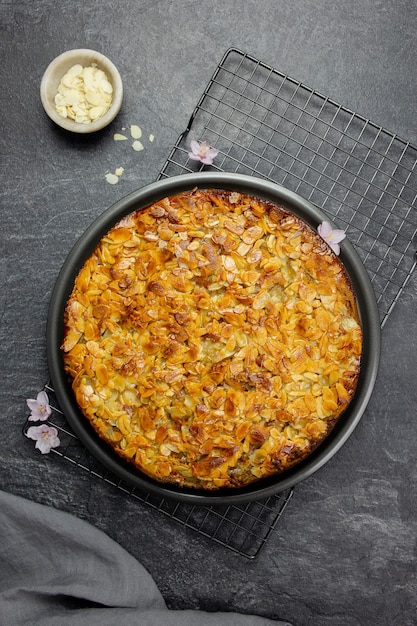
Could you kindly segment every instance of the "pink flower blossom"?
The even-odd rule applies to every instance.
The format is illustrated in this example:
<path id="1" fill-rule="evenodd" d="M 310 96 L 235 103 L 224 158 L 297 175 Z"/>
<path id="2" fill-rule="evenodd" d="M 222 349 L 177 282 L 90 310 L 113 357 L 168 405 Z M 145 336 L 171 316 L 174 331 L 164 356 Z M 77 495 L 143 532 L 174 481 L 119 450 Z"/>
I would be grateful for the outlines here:
<path id="1" fill-rule="evenodd" d="M 317 230 L 319 234 L 322 238 L 330 247 L 336 255 L 340 255 L 340 248 L 339 243 L 347 236 L 344 230 L 337 229 L 333 229 L 331 224 L 327 221 L 324 221 L 318 226 Z"/>
<path id="2" fill-rule="evenodd" d="M 219 150 L 211 147 L 207 141 L 204 141 L 200 143 L 195 140 L 191 140 L 190 143 L 191 150 L 189 153 L 189 158 L 193 160 L 199 161 L 206 165 L 212 165 L 214 158 L 219 154 Z"/>
<path id="3" fill-rule="evenodd" d="M 50 452 L 51 449 L 59 446 L 60 442 L 57 429 L 51 426 L 45 425 L 47 424 L 43 424 L 39 426 L 33 426 L 29 427 L 26 433 L 26 436 L 31 439 L 36 441 L 35 448 L 39 449 L 42 454 L 46 454 Z"/>
<path id="4" fill-rule="evenodd" d="M 30 421 L 44 421 L 50 416 L 51 412 L 51 408 L 49 404 L 49 399 L 47 394 L 44 390 L 38 393 L 38 394 L 36 399 L 27 399 L 27 404 L 31 412 L 31 413 L 28 419 Z"/>

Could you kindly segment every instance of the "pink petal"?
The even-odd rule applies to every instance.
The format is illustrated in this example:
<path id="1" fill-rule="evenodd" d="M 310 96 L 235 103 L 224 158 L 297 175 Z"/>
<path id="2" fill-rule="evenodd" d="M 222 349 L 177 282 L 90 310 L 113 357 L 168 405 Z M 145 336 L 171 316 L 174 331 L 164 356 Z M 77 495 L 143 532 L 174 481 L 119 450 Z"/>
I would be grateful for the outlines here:
<path id="1" fill-rule="evenodd" d="M 37 411 L 32 411 L 28 418 L 28 421 L 32 421 L 36 422 L 41 421 L 41 414 Z"/>
<path id="2" fill-rule="evenodd" d="M 346 238 L 346 234 L 344 230 L 343 230 L 336 229 L 332 231 L 331 237 L 331 241 L 333 244 L 337 244 Z"/>
<path id="3" fill-rule="evenodd" d="M 317 229 L 319 234 L 322 238 L 326 240 L 327 236 L 332 232 L 332 227 L 329 221 L 323 221 L 318 227 Z"/>
<path id="4" fill-rule="evenodd" d="M 214 148 L 209 148 L 204 158 L 203 159 L 203 163 L 207 164 L 211 164 L 213 163 L 213 159 L 219 154 L 219 150 Z"/>
<path id="5" fill-rule="evenodd" d="M 41 449 L 42 454 L 49 452 L 53 448 L 57 448 L 60 444 L 60 439 L 59 439 L 57 430 L 53 427 L 50 427 L 49 432 L 48 438 L 43 439 L 43 441 L 47 442 L 47 446 L 48 447 L 44 446 L 45 451 L 43 453 Z M 38 440 L 37 444 L 34 445 L 40 444 L 41 440 Z"/>
<path id="6" fill-rule="evenodd" d="M 39 408 L 39 404 L 37 400 L 33 399 L 27 399 L 26 402 L 28 407 L 31 411 L 35 411 Z"/>
<path id="7" fill-rule="evenodd" d="M 213 162 L 213 157 L 209 156 L 211 155 L 207 155 L 200 158 L 201 162 L 206 165 L 211 165 Z"/>
<path id="8" fill-rule="evenodd" d="M 198 155 L 193 153 L 194 152 L 188 152 L 190 153 L 188 155 L 190 159 L 197 161 L 202 161 L 201 156 Z"/>
<path id="9" fill-rule="evenodd" d="M 26 430 L 26 437 L 29 437 L 29 439 L 34 439 L 32 440 L 36 441 L 42 437 L 45 433 L 49 432 L 49 428 L 53 428 L 45 424 L 40 425 L 42 426 L 32 426 Z"/>
<path id="10" fill-rule="evenodd" d="M 200 145 L 196 140 L 191 140 L 190 143 L 191 150 L 193 155 L 199 159 L 199 155 Z"/>
<path id="11" fill-rule="evenodd" d="M 51 448 L 49 440 L 43 439 L 41 438 L 36 441 L 35 448 L 40 450 L 41 454 L 46 454 L 50 452 Z"/>
<path id="12" fill-rule="evenodd" d="M 335 254 L 338 255 L 340 254 L 340 247 L 338 243 L 331 243 L 329 245 Z"/>
<path id="13" fill-rule="evenodd" d="M 47 393 L 43 390 L 39 392 L 36 399 L 39 404 L 44 405 L 44 406 L 49 405 L 49 399 Z"/>
<path id="14" fill-rule="evenodd" d="M 46 424 L 41 426 L 33 426 L 28 428 L 26 432 L 26 436 L 31 439 L 34 440 L 38 440 L 42 435 L 42 433 L 45 426 L 47 428 Z"/>

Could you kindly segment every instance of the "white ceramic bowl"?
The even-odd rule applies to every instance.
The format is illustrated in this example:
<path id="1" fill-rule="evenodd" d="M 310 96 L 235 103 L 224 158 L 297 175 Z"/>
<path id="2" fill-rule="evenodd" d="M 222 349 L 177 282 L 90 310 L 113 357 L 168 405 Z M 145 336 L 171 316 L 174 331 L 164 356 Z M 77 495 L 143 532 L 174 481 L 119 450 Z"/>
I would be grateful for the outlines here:
<path id="1" fill-rule="evenodd" d="M 123 85 L 121 77 L 115 65 L 104 55 L 96 51 L 88 49 L 75 49 L 64 52 L 53 60 L 46 69 L 41 81 L 40 91 L 41 100 L 46 113 L 57 125 L 69 131 L 77 133 L 90 133 L 100 130 L 108 125 L 116 116 L 120 110 L 123 98 Z M 96 65 L 98 69 L 103 70 L 113 87 L 112 102 L 110 108 L 102 117 L 87 124 L 75 122 L 71 119 L 62 117 L 55 109 L 55 98 L 61 79 L 72 66 L 77 64 L 86 67 Z"/>

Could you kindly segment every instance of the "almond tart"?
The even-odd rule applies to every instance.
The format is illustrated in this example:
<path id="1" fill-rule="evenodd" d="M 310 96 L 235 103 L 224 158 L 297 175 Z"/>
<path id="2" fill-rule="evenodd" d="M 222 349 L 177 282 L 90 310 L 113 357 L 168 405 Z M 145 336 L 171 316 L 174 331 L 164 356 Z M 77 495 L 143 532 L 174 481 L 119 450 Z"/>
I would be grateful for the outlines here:
<path id="1" fill-rule="evenodd" d="M 164 198 L 123 218 L 103 237 L 78 274 L 65 309 L 64 362 L 79 407 L 96 432 L 123 458 L 154 480 L 183 487 L 210 490 L 241 487 L 282 472 L 301 462 L 324 440 L 351 401 L 357 384 L 362 350 L 362 333 L 354 291 L 341 261 L 315 231 L 301 219 L 277 204 L 239 192 L 195 189 Z"/>

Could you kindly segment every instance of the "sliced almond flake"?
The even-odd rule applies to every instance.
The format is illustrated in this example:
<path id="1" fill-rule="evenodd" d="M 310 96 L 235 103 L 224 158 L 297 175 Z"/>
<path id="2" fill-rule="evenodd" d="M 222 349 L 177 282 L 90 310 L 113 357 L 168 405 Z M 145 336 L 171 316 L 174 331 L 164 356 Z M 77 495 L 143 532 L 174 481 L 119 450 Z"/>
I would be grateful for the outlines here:
<path id="1" fill-rule="evenodd" d="M 115 175 L 119 177 L 124 173 L 124 168 L 122 167 L 120 167 L 115 170 Z"/>
<path id="2" fill-rule="evenodd" d="M 111 173 L 107 173 L 105 177 L 107 182 L 113 185 L 118 183 L 119 179 L 119 177 L 115 174 Z"/>
<path id="3" fill-rule="evenodd" d="M 139 126 L 135 125 L 131 125 L 130 128 L 131 137 L 134 139 L 140 139 L 142 136 L 142 130 Z"/>
<path id="4" fill-rule="evenodd" d="M 75 64 L 68 70 L 67 75 L 69 76 L 73 76 L 73 77 L 81 74 L 83 70 L 83 66 L 80 64 Z"/>
<path id="5" fill-rule="evenodd" d="M 95 106 L 88 111 L 88 115 L 90 119 L 94 121 L 94 120 L 98 119 L 104 115 L 105 111 L 105 107 L 101 106 Z"/>
<path id="6" fill-rule="evenodd" d="M 128 139 L 128 137 L 120 133 L 115 133 L 114 136 L 114 140 L 117 141 L 123 141 Z"/>
<path id="7" fill-rule="evenodd" d="M 58 114 L 64 117 L 69 118 L 79 123 L 83 123 L 87 124 L 95 120 L 100 118 L 107 112 L 111 105 L 113 88 L 105 73 L 94 65 L 83 67 L 78 63 L 69 69 L 66 74 L 62 77 L 55 96 L 55 104 Z"/>
<path id="8" fill-rule="evenodd" d="M 138 140 L 137 140 L 133 142 L 132 147 L 135 151 L 142 151 L 144 148 L 143 144 Z"/>
<path id="9" fill-rule="evenodd" d="M 113 93 L 113 88 L 109 81 L 107 79 L 104 73 L 104 71 L 100 77 L 100 85 L 99 85 L 101 89 L 105 94 L 110 95 Z"/>
<path id="10" fill-rule="evenodd" d="M 151 134 L 149 136 L 149 141 L 152 143 L 154 140 L 154 136 L 155 135 Z"/>

